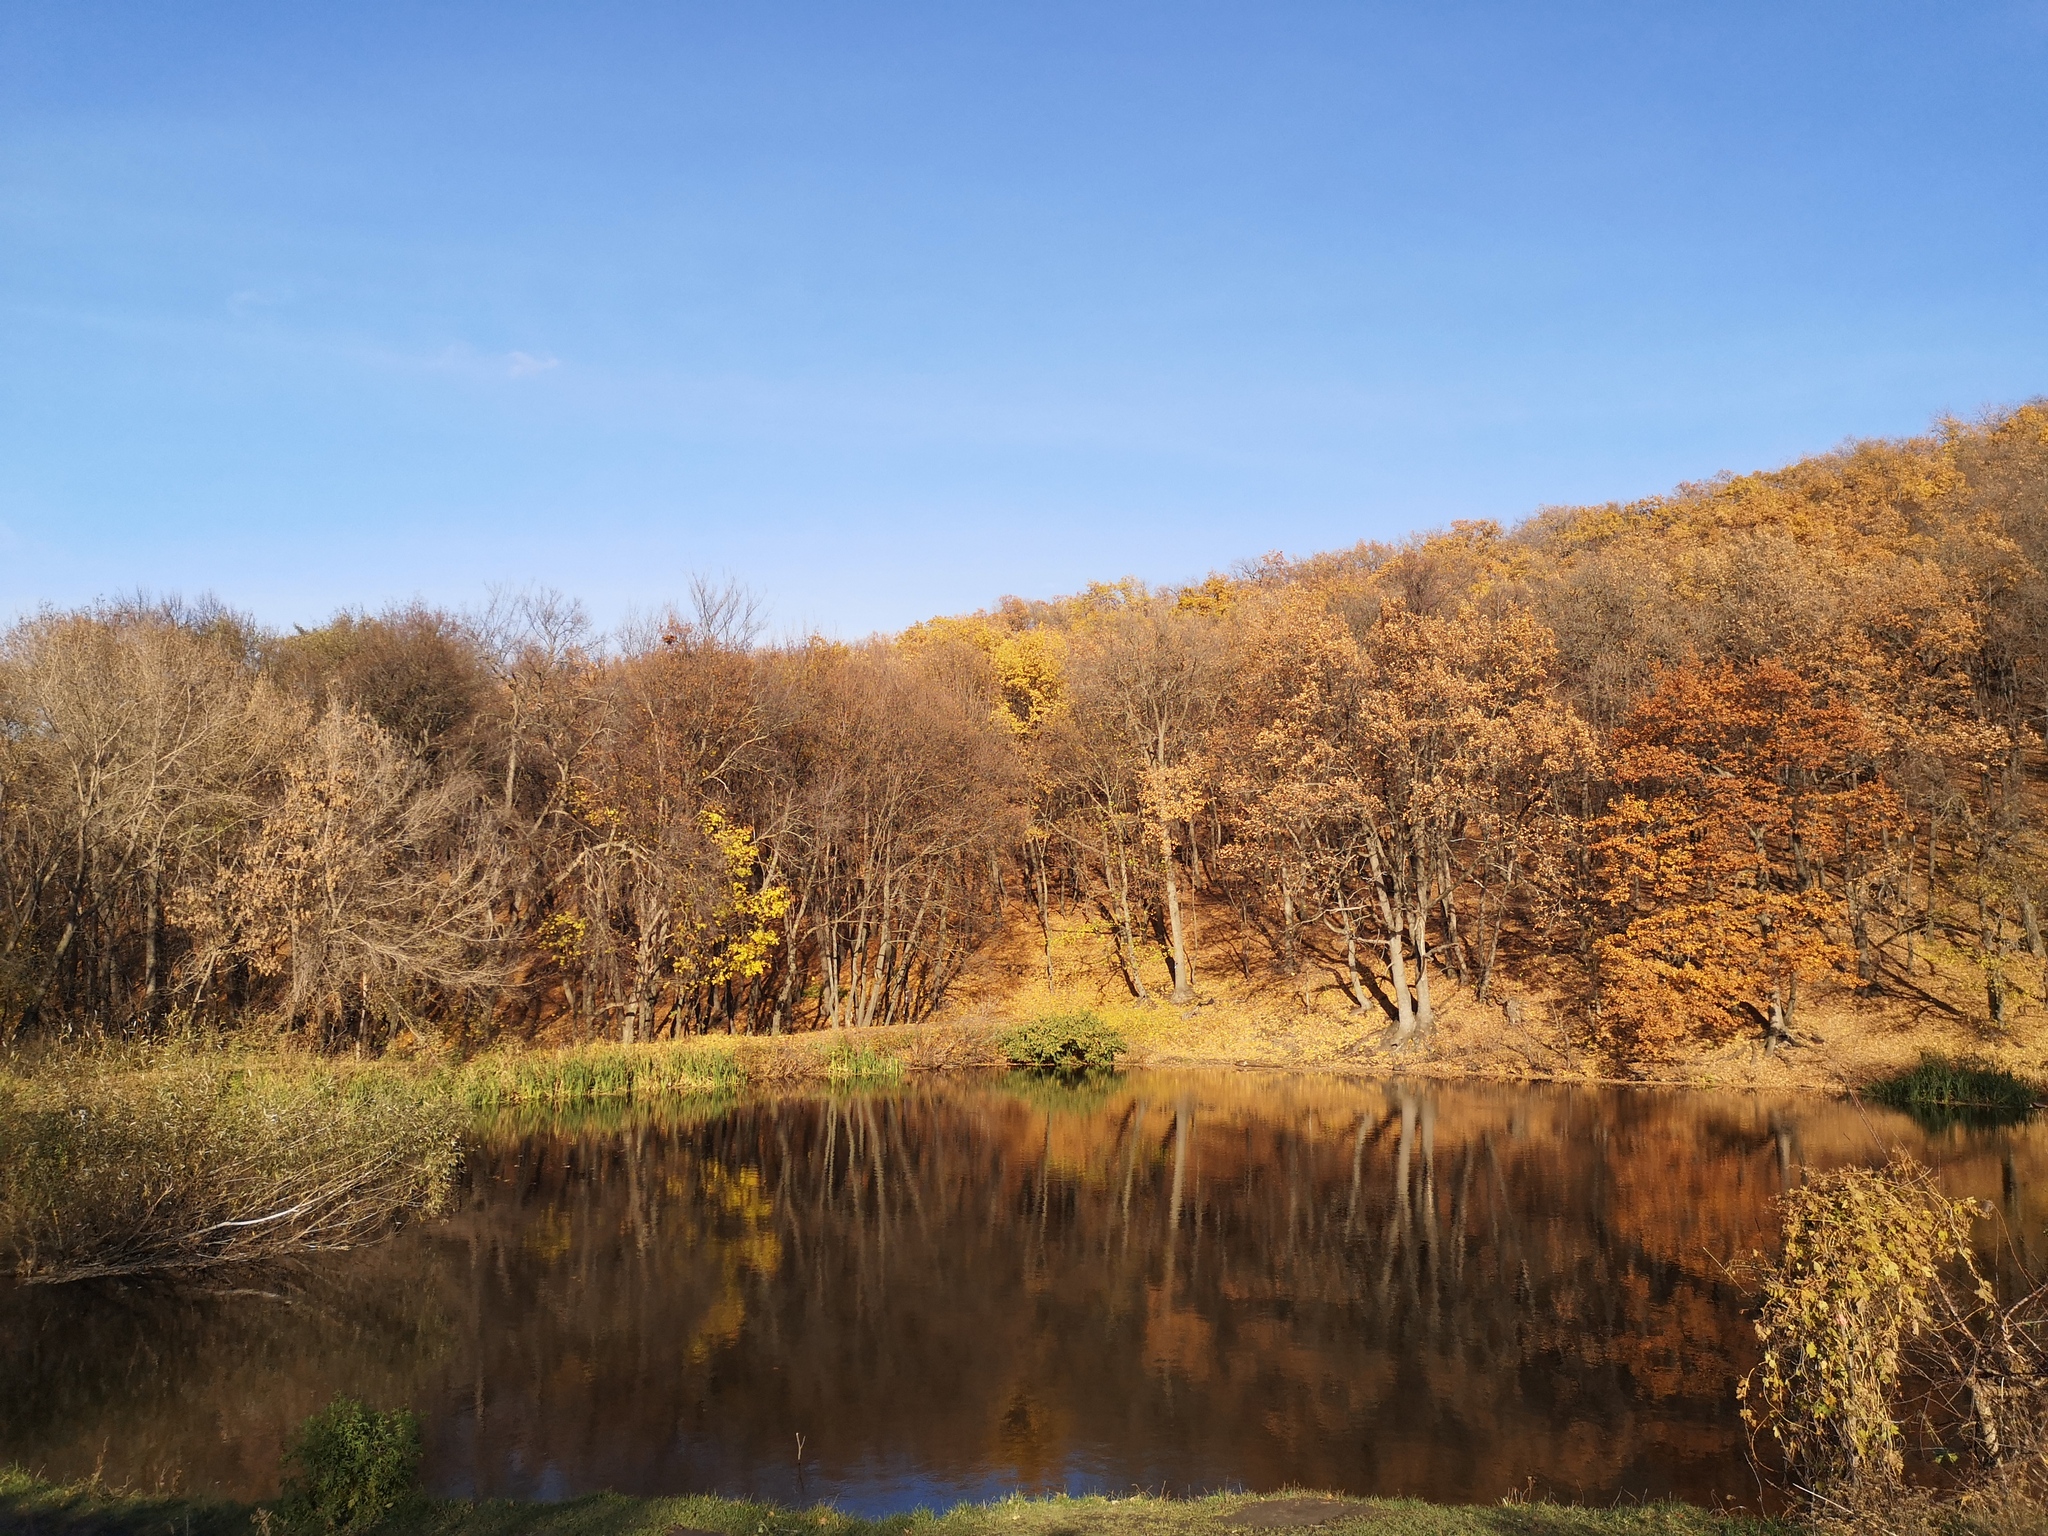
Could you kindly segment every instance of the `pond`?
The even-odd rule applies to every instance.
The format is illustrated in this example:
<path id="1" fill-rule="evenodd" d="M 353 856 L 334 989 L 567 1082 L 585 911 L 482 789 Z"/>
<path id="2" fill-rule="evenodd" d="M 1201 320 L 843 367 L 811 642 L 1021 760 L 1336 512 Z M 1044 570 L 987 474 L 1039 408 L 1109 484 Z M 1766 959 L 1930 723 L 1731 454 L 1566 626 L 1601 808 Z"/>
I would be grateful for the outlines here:
<path id="1" fill-rule="evenodd" d="M 154 1286 L 0 1287 L 0 1458 L 61 1476 L 266 1496 L 291 1426 L 340 1392 L 422 1413 L 431 1488 L 460 1496 L 710 1491 L 881 1512 L 1024 1492 L 1313 1488 L 1489 1502 L 1518 1487 L 1586 1501 L 1653 1495 L 1757 1500 L 1732 1393 L 1756 1349 L 1728 1263 L 1772 1242 L 1771 1200 L 1803 1166 L 1879 1160 L 1894 1142 L 1942 1166 L 1945 1183 L 1996 1208 L 1985 1242 L 1998 1265 L 2040 1267 L 2048 1160 L 2044 1129 L 1922 1131 L 1902 1116 L 1813 1097 L 1205 1073 L 1132 1075 L 1069 1087 L 1030 1078 L 951 1078 L 894 1091 L 509 1119 L 481 1130 L 451 1211 L 384 1244 L 277 1274 L 216 1277 L 210 1294 Z"/>

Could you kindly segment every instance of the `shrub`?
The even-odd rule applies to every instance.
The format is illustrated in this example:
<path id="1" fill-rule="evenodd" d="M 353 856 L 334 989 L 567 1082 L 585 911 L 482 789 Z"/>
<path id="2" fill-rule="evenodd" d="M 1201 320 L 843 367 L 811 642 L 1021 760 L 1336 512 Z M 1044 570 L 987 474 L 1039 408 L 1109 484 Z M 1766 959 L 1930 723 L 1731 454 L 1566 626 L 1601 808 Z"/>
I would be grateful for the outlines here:
<path id="1" fill-rule="evenodd" d="M 1970 1228 L 1983 1207 L 1945 1196 L 1929 1170 L 1897 1154 L 1887 1167 L 1820 1172 L 1781 1199 L 1784 1247 L 1779 1260 L 1755 1266 L 1763 1294 L 1757 1325 L 1763 1359 L 1738 1387 L 1745 1423 L 1776 1444 L 1791 1482 L 1825 1524 L 1868 1532 L 1930 1529 L 1962 1506 L 1910 1510 L 1902 1501 L 1902 1417 L 1945 1439 L 1957 1435 L 1947 1459 L 1967 1458 L 1977 1472 L 1958 1471 L 1965 1504 L 1982 1495 L 2038 1509 L 2038 1492 L 2022 1474 L 2041 1468 L 2045 1357 L 2039 1334 L 2041 1292 L 2004 1305 L 1975 1265 Z"/>
<path id="2" fill-rule="evenodd" d="M 1128 1053 L 1128 1044 L 1123 1034 L 1092 1011 L 1048 1014 L 1005 1032 L 1002 1042 L 1006 1058 L 1015 1066 L 1062 1072 L 1113 1070 L 1117 1056 Z"/>
<path id="3" fill-rule="evenodd" d="M 358 1401 L 338 1397 L 325 1409 L 309 1417 L 300 1428 L 285 1456 L 286 1482 L 275 1513 L 285 1529 L 296 1532 L 363 1532 L 378 1526 L 418 1498 L 418 1472 L 422 1451 L 418 1416 L 408 1411 L 379 1413 Z"/>

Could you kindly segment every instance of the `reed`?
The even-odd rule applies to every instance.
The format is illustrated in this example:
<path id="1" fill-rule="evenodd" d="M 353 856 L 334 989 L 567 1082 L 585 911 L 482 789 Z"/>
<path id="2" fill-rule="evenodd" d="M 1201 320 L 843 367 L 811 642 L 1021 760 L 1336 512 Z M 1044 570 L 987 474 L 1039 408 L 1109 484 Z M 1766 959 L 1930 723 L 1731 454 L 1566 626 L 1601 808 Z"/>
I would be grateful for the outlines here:
<path id="1" fill-rule="evenodd" d="M 556 1051 L 496 1053 L 469 1061 L 456 1075 L 455 1096 L 471 1111 L 488 1112 L 519 1104 L 573 1104 L 605 1100 L 644 1100 L 665 1097 L 711 1097 L 735 1095 L 747 1085 L 747 1075 L 732 1048 L 706 1041 L 639 1045 L 597 1044 Z"/>
<path id="2" fill-rule="evenodd" d="M 905 1062 L 899 1057 L 863 1044 L 841 1042 L 826 1052 L 822 1059 L 823 1073 L 827 1081 L 836 1087 L 866 1087 L 891 1086 L 900 1082 L 905 1074 Z"/>
<path id="3" fill-rule="evenodd" d="M 450 1185 L 458 1156 L 459 1112 L 437 1085 L 396 1075 L 299 1068 L 272 1070 L 195 1057 L 143 1071 L 45 1073 L 0 1084 L 0 1251 L 24 1281 L 46 1282 L 208 1268 L 352 1247 L 384 1235 L 410 1215 L 438 1208 Z"/>
<path id="4" fill-rule="evenodd" d="M 2012 1122 L 2028 1116 L 2037 1106 L 2042 1095 L 2039 1087 L 2009 1072 L 1977 1061 L 1928 1053 L 1915 1066 L 1874 1083 L 1866 1090 L 1869 1098 L 1927 1121 Z"/>

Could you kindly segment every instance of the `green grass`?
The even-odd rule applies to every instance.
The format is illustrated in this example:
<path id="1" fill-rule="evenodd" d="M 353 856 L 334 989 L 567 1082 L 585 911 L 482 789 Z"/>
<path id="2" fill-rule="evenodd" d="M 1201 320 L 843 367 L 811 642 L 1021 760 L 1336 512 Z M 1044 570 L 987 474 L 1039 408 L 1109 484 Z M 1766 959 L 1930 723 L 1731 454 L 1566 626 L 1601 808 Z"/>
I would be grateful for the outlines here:
<path id="1" fill-rule="evenodd" d="M 186 1037 L 149 1044 L 106 1042 L 93 1047 L 0 1049 L 0 1112 L 60 1102 L 81 1083 L 120 1080 L 136 1084 L 199 1072 L 215 1078 L 232 1075 L 280 1094 L 410 1095 L 420 1103 L 486 1117 L 513 1110 L 640 1104 L 729 1102 L 748 1092 L 784 1089 L 806 1084 L 859 1088 L 895 1086 L 916 1069 L 990 1065 L 990 1043 L 956 1031 L 933 1052 L 931 1039 L 897 1030 L 817 1031 L 777 1037 L 704 1037 L 631 1045 L 602 1041 L 563 1048 L 500 1047 L 460 1063 L 424 1056 L 330 1056 L 209 1037 Z"/>
<path id="2" fill-rule="evenodd" d="M 1927 1054 L 1914 1067 L 1873 1083 L 1866 1091 L 1873 1100 L 1910 1114 L 1937 1129 L 1953 1124 L 1991 1125 L 2015 1123 L 2029 1115 L 2040 1100 L 2038 1086 L 2001 1069 L 1966 1059 Z"/>
<path id="3" fill-rule="evenodd" d="M 431 1502 L 385 1529 L 393 1536 L 666 1536 L 677 1527 L 724 1536 L 1258 1536 L 1257 1511 L 1281 1512 L 1296 1495 L 1221 1495 L 1185 1500 L 1152 1497 L 1012 1499 L 935 1514 L 924 1511 L 869 1522 L 822 1506 L 801 1510 L 701 1496 L 643 1499 L 606 1494 L 553 1503 L 511 1501 Z M 1327 1521 L 1314 1528 L 1330 1536 L 1733 1536 L 1782 1536 L 1788 1526 L 1667 1503 L 1593 1509 L 1537 1502 L 1478 1506 L 1437 1506 L 1414 1501 L 1352 1500 L 1340 1511 L 1307 1511 Z M 260 1528 L 247 1504 L 44 1484 L 16 1471 L 0 1470 L 0 1530 L 56 1536 L 247 1536 Z"/>
<path id="4" fill-rule="evenodd" d="M 572 1104 L 606 1100 L 643 1100 L 664 1097 L 711 1097 L 735 1095 L 746 1086 L 746 1075 L 733 1049 L 718 1042 L 679 1042 L 641 1045 L 595 1044 L 566 1050 L 493 1053 L 468 1062 L 456 1074 L 456 1092 L 466 1107 L 476 1111 L 497 1110 L 513 1104 Z"/>
<path id="5" fill-rule="evenodd" d="M 454 1082 L 457 1099 L 473 1112 L 488 1113 L 519 1106 L 572 1106 L 616 1102 L 649 1103 L 665 1100 L 730 1101 L 751 1088 L 821 1081 L 835 1087 L 891 1086 L 903 1080 L 908 1067 L 901 1056 L 875 1046 L 822 1033 L 770 1044 L 749 1040 L 742 1050 L 723 1040 L 695 1040 L 638 1045 L 600 1043 L 561 1050 L 499 1052 L 476 1058 L 455 1071 Z"/>
<path id="6" fill-rule="evenodd" d="M 906 1064 L 898 1057 L 861 1045 L 843 1043 L 828 1051 L 823 1059 L 825 1077 L 835 1086 L 889 1086 L 902 1081 Z"/>

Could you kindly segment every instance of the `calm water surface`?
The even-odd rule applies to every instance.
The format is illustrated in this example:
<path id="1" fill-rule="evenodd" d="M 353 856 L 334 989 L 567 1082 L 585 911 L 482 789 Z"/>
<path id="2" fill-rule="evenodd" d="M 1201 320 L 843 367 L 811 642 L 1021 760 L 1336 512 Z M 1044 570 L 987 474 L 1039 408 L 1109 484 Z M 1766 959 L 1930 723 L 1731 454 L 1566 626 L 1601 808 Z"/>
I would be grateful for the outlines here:
<path id="1" fill-rule="evenodd" d="M 2039 1267 L 2048 1163 L 2042 1129 L 1926 1135 L 1902 1118 L 1818 1099 L 1544 1087 L 1407 1084 L 1228 1074 L 1140 1074 L 1072 1091 L 1024 1080 L 956 1081 L 899 1092 L 503 1122 L 480 1138 L 453 1213 L 378 1247 L 208 1296 L 148 1287 L 0 1288 L 0 1463 L 265 1496 L 290 1426 L 340 1392 L 423 1414 L 431 1485 L 442 1494 L 558 1498 L 600 1489 L 826 1499 L 868 1513 L 1025 1491 L 1312 1487 L 1471 1502 L 1529 1484 L 1567 1498 L 1755 1496 L 1732 1392 L 1755 1347 L 1723 1262 L 1771 1242 L 1770 1200 L 1802 1166 L 1873 1160 L 1894 1140 L 1942 1166 L 1951 1189 L 1990 1200 L 2020 1259 Z"/>

